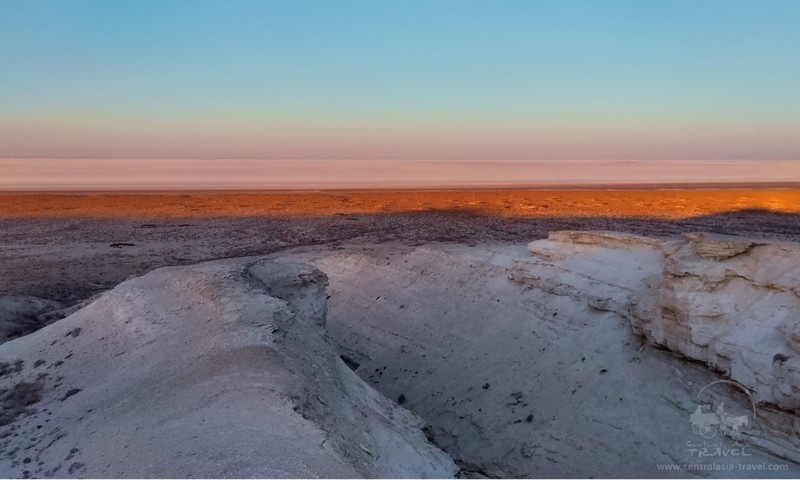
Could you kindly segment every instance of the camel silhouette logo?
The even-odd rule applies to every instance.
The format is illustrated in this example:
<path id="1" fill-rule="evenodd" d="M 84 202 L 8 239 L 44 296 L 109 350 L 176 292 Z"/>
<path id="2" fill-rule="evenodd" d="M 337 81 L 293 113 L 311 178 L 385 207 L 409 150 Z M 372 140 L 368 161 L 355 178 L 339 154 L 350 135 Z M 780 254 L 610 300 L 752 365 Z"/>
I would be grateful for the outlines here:
<path id="1" fill-rule="evenodd" d="M 704 405 L 698 405 L 696 409 L 690 416 L 690 420 L 693 432 L 698 435 L 706 439 L 711 439 L 719 432 L 732 438 L 737 438 L 741 436 L 742 431 L 749 423 L 749 417 L 747 414 L 739 415 L 731 415 L 725 411 L 725 405 L 723 401 L 714 411 L 704 409 Z M 753 413 L 753 421 L 755 421 L 756 411 L 752 396 L 748 389 L 737 382 L 726 380 L 719 380 L 710 383 L 700 390 L 695 398 L 697 400 L 702 393 L 708 388 L 715 384 L 724 383 L 730 384 L 742 390 L 749 397 Z"/>

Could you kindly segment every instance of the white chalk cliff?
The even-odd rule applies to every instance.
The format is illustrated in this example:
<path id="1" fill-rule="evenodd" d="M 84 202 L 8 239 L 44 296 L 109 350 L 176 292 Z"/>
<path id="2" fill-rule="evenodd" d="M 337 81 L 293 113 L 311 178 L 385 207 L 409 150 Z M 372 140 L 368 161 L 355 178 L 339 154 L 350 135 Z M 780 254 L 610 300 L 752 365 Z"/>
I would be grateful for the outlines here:
<path id="1" fill-rule="evenodd" d="M 370 388 L 343 364 L 325 331 L 326 277 L 316 269 L 298 265 L 242 259 L 207 263 L 189 267 L 163 268 L 123 283 L 78 312 L 35 333 L 0 345 L 0 477 L 363 477 L 449 477 L 458 470 L 449 457 L 425 440 L 422 420 Z"/>
<path id="2" fill-rule="evenodd" d="M 633 333 L 630 310 L 643 310 L 654 280 L 664 275 L 666 245 L 691 247 L 686 240 L 667 241 L 624 234 L 563 232 L 532 244 L 533 255 L 522 246 L 494 244 L 473 246 L 442 244 L 411 246 L 395 244 L 306 247 L 280 253 L 314 265 L 330 277 L 328 327 L 335 341 L 356 367 L 356 373 L 389 398 L 404 400 L 404 405 L 427 421 L 431 437 L 467 472 L 503 477 L 645 477 L 686 476 L 688 472 L 660 470 L 658 466 L 696 464 L 703 461 L 688 446 L 707 441 L 692 430 L 691 415 L 703 403 L 723 404 L 734 415 L 751 415 L 743 435 L 749 456 L 725 457 L 725 463 L 746 466 L 756 463 L 788 465 L 787 470 L 766 472 L 770 476 L 795 477 L 800 474 L 800 419 L 797 415 L 761 408 L 754 422 L 748 399 L 741 391 L 710 388 L 698 396 L 704 386 L 727 377 L 683 356 L 647 346 L 648 339 Z M 720 434 L 713 441 L 726 446 L 734 441 Z M 725 476 L 731 472 L 710 473 Z"/>
<path id="3" fill-rule="evenodd" d="M 554 232 L 547 239 L 533 242 L 528 247 L 534 258 L 518 263 L 512 275 L 526 284 L 588 302 L 593 308 L 612 311 L 630 320 L 636 333 L 643 335 L 651 344 L 662 346 L 704 363 L 724 376 L 740 383 L 753 392 L 755 401 L 773 404 L 785 410 L 800 410 L 800 245 L 703 233 L 687 234 L 680 239 L 660 240 L 632 235 L 603 232 Z"/>
<path id="4" fill-rule="evenodd" d="M 285 250 L 270 257 L 216 261 L 188 267 L 164 268 L 125 282 L 67 317 L 34 333 L 0 345 L 0 477 L 439 477 L 480 475 L 510 477 L 686 477 L 687 471 L 660 470 L 659 466 L 694 464 L 701 460 L 687 445 L 707 441 L 694 432 L 690 417 L 702 402 L 724 403 L 732 415 L 749 414 L 749 399 L 738 391 L 710 391 L 700 400 L 699 391 L 719 379 L 732 379 L 747 388 L 759 404 L 759 417 L 742 431 L 748 455 L 721 458 L 730 465 L 786 465 L 786 470 L 763 472 L 767 476 L 800 477 L 800 419 L 798 409 L 800 245 L 702 234 L 666 240 L 608 232 L 553 232 L 549 238 L 525 245 L 383 244 L 326 245 Z"/>

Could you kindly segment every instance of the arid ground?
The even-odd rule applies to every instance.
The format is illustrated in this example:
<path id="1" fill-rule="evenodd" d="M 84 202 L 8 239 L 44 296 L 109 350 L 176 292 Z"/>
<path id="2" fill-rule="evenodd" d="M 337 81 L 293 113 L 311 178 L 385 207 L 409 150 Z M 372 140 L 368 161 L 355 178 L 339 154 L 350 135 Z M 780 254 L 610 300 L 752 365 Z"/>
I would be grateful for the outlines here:
<path id="1" fill-rule="evenodd" d="M 69 304 L 79 301 L 129 278 L 162 266 L 190 264 L 212 259 L 271 253 L 295 246 L 343 242 L 462 242 L 468 244 L 492 242 L 526 243 L 544 237 L 551 231 L 569 229 L 618 231 L 671 237 L 691 230 L 800 241 L 800 189 L 691 189 L 403 191 L 353 191 L 285 193 L 73 194 L 8 193 L 0 195 L 0 293 L 33 295 Z"/>
<path id="2" fill-rule="evenodd" d="M 639 188 L 627 186 L 616 189 L 459 190 L 447 191 L 349 191 L 264 193 L 198 192 L 176 193 L 76 193 L 72 194 L 0 193 L 0 216 L 7 218 L 53 217 L 60 218 L 189 218 L 279 216 L 324 216 L 348 214 L 392 214 L 444 210 L 514 218 L 573 217 L 640 217 L 658 219 L 678 219 L 743 210 L 760 210 L 788 213 L 800 213 L 800 189 L 794 188 L 667 188 Z"/>

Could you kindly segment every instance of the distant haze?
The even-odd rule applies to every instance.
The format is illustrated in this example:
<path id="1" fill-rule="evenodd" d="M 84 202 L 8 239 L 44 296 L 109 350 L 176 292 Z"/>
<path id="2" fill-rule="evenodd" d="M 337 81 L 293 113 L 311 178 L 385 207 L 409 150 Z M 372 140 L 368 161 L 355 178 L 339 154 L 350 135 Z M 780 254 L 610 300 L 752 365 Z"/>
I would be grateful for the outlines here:
<path id="1" fill-rule="evenodd" d="M 515 161 L 395 160 L 259 160 L 125 159 L 0 159 L 0 191 L 69 190 L 209 190 L 383 188 L 416 188 L 544 186 L 596 186 L 603 185 L 725 183 L 750 184 L 762 182 L 790 182 L 800 180 L 800 161 L 685 161 L 611 161 L 607 160 Z"/>

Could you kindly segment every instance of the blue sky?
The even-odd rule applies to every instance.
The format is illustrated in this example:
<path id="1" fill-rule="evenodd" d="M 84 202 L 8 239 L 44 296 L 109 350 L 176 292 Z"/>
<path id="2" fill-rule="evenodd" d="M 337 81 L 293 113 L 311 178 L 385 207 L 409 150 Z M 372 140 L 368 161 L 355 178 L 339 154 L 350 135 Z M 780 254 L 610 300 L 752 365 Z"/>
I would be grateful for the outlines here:
<path id="1" fill-rule="evenodd" d="M 800 158 L 800 1 L 646 1 L 202 1 L 71 1 L 0 0 L 0 156 L 230 157 L 389 158 Z"/>

